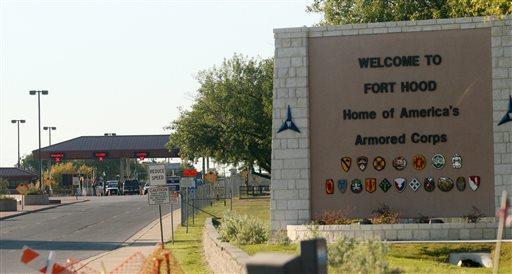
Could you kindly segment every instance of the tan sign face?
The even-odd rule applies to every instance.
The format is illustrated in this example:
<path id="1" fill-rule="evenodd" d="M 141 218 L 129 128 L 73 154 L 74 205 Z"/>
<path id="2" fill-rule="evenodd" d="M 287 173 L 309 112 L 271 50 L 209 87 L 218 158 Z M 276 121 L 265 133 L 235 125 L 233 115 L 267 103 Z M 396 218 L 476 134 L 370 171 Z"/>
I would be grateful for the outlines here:
<path id="1" fill-rule="evenodd" d="M 428 216 L 443 217 L 468 215 L 474 206 L 484 214 L 493 215 L 494 206 L 491 57 L 490 29 L 476 29 L 333 37 L 309 38 L 309 58 L 312 212 L 314 216 L 326 210 L 348 209 L 354 217 L 368 217 L 382 202 L 406 217 Z M 327 194 L 325 181 L 334 179 L 335 189 L 334 194 Z"/>

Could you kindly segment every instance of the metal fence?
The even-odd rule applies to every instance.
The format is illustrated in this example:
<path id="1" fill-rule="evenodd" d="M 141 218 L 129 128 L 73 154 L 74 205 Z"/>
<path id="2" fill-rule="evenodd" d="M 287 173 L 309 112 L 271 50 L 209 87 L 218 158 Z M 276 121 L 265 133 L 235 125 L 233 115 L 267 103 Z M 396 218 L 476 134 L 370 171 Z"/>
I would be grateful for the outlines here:
<path id="1" fill-rule="evenodd" d="M 225 206 L 227 200 L 231 199 L 231 192 L 222 185 L 217 184 L 213 186 L 207 183 L 208 184 L 201 185 L 195 188 L 182 188 L 180 192 L 181 200 L 181 226 L 194 225 L 195 219 L 195 215 L 201 211 L 214 217 L 220 217 L 218 216 L 214 216 L 210 213 L 203 210 L 204 208 L 212 205 L 216 201 L 224 201 Z M 187 219 L 192 216 L 191 223 L 187 225 Z"/>

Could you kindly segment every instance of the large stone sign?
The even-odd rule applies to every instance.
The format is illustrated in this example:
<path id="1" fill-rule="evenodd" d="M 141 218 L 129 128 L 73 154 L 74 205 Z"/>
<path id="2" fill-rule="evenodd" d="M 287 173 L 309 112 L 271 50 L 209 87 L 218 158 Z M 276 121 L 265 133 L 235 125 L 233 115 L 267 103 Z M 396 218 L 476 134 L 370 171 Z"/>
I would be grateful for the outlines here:
<path id="1" fill-rule="evenodd" d="M 288 224 L 300 224 L 327 210 L 342 210 L 353 217 L 367 217 L 382 204 L 386 204 L 405 217 L 456 217 L 470 214 L 474 207 L 487 216 L 493 216 L 497 206 L 497 197 L 503 189 L 512 190 L 512 147 L 510 143 L 512 122 L 508 124 L 509 98 L 512 92 L 512 19 L 492 20 L 481 18 L 463 18 L 409 22 L 399 22 L 274 30 L 276 39 L 272 171 L 272 227 L 276 229 Z"/>

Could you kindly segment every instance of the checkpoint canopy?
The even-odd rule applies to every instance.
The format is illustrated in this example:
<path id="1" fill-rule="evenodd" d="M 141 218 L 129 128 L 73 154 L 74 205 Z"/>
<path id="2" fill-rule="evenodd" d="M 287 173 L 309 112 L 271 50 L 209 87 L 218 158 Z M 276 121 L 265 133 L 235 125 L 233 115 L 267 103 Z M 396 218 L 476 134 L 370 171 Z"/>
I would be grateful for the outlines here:
<path id="1" fill-rule="evenodd" d="M 175 148 L 170 150 L 165 146 L 169 140 L 169 135 L 115 135 L 113 136 L 83 136 L 72 139 L 45 147 L 41 148 L 41 158 L 59 162 L 64 159 L 78 159 L 82 160 L 91 159 L 101 160 L 106 159 L 133 158 L 137 158 L 141 159 L 148 158 L 173 158 L 178 157 L 179 149 Z M 33 151 L 34 158 L 38 158 L 38 149 Z"/>

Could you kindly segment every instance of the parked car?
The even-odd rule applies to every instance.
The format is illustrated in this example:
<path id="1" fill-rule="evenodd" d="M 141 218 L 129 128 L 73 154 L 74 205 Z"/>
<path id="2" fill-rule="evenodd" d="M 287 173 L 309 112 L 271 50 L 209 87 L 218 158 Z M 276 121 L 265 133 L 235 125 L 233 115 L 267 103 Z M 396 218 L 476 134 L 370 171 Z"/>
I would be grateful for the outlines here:
<path id="1" fill-rule="evenodd" d="M 122 193 L 123 195 L 132 194 L 139 194 L 140 192 L 140 186 L 138 180 L 125 180 L 124 184 L 123 185 L 123 189 Z"/>
<path id="2" fill-rule="evenodd" d="M 106 181 L 106 191 L 107 195 L 120 195 L 121 193 L 119 187 L 119 182 L 116 180 Z"/>

